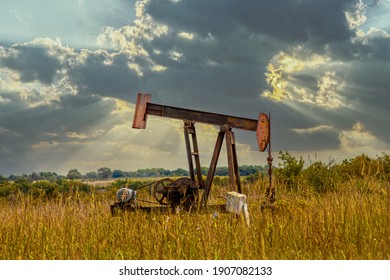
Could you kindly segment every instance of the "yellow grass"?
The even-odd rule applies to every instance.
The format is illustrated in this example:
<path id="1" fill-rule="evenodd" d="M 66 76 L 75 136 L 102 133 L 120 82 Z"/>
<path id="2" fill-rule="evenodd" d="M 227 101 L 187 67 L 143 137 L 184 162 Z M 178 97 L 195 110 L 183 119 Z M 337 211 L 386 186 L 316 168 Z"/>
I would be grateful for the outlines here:
<path id="1" fill-rule="evenodd" d="M 364 181 L 366 188 L 358 188 L 359 180 L 352 180 L 335 191 L 319 194 L 302 191 L 291 192 L 279 184 L 275 210 L 266 209 L 262 211 L 259 207 L 267 181 L 261 179 L 251 185 L 245 184 L 243 190 L 248 198 L 251 226 L 247 226 L 243 218 L 239 218 L 227 213 L 211 211 L 205 214 L 193 213 L 153 213 L 149 214 L 139 211 L 111 217 L 109 206 L 114 200 L 114 196 L 107 193 L 68 197 L 64 195 L 56 199 L 46 200 L 33 200 L 27 195 L 22 195 L 16 200 L 1 200 L 0 205 L 0 259 L 75 259 L 211 259 L 215 260 L 226 259 L 376 259 L 390 259 L 390 188 L 388 182 L 374 181 Z M 227 190 L 222 186 L 213 186 L 213 197 L 223 197 Z"/>

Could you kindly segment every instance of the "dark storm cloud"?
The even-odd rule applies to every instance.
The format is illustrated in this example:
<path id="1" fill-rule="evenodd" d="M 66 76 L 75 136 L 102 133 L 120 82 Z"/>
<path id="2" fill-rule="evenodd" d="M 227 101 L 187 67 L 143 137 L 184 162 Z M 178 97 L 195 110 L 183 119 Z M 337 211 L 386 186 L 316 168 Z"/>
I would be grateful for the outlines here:
<path id="1" fill-rule="evenodd" d="M 0 64 L 8 68 L 18 71 L 20 74 L 20 80 L 23 82 L 31 82 L 37 80 L 46 84 L 52 83 L 57 70 L 61 68 L 61 64 L 58 59 L 49 55 L 49 51 L 46 46 L 21 46 L 14 46 L 12 49 L 16 51 L 16 54 L 4 58 L 0 58 Z"/>
<path id="2" fill-rule="evenodd" d="M 303 46 L 313 53 L 325 54 L 331 58 L 348 63 L 358 58 L 380 56 L 386 58 L 388 41 L 382 37 L 372 40 L 367 44 L 353 40 L 356 35 L 355 30 L 350 29 L 344 12 L 351 9 L 356 1 L 335 1 L 225 1 L 221 2 L 185 1 L 170 3 L 162 1 L 151 1 L 146 7 L 146 11 L 157 21 L 170 27 L 170 33 L 154 39 L 148 46 L 153 60 L 168 67 L 167 71 L 158 75 L 145 84 L 149 91 L 156 94 L 154 98 L 161 102 L 230 114 L 252 117 L 260 111 L 274 112 L 273 122 L 275 147 L 281 149 L 293 149 L 297 150 L 312 149 L 323 150 L 339 146 L 338 131 L 350 128 L 360 115 L 353 110 L 341 108 L 336 112 L 321 108 L 312 104 L 302 105 L 302 112 L 267 101 L 259 95 L 267 86 L 264 79 L 264 73 L 269 60 L 280 51 L 290 52 L 295 46 Z M 333 126 L 335 130 L 308 134 L 291 133 L 293 128 L 309 128 L 325 122 Z M 382 81 L 375 86 L 382 98 L 371 98 L 373 108 L 381 104 L 388 104 L 386 85 Z M 167 54 L 173 47 L 183 54 L 183 61 L 172 61 Z M 307 76 L 298 74 L 295 78 L 306 81 L 316 89 L 318 76 Z M 367 116 L 363 121 L 377 133 L 378 124 L 372 116 Z M 183 40 L 176 35 L 181 31 L 195 33 L 193 40 Z M 346 91 L 348 104 L 359 97 L 352 91 Z M 251 143 L 250 138 L 238 135 L 238 139 L 244 143 Z M 163 54 L 153 55 L 152 48 L 162 50 Z M 303 111 L 309 111 L 315 118 L 306 116 Z M 368 76 L 375 75 L 373 70 Z"/>
<path id="3" fill-rule="evenodd" d="M 101 75 L 91 76 L 78 72 L 83 61 L 81 52 L 62 46 L 60 42 L 47 39 L 39 39 L 28 43 L 14 45 L 0 50 L 0 74 L 2 78 L 0 92 L 0 126 L 1 130 L 0 145 L 0 152 L 2 159 L 0 163 L 0 169 L 3 174 L 31 172 L 40 168 L 59 170 L 63 161 L 73 156 L 90 141 L 95 141 L 98 137 L 102 136 L 115 124 L 120 124 L 120 120 L 110 116 L 116 105 L 111 101 L 102 97 L 103 92 L 96 92 L 92 86 L 95 81 L 88 81 L 95 78 L 106 81 L 110 84 L 117 80 L 106 78 L 108 71 Z M 87 68 L 98 70 L 104 66 L 103 62 L 85 64 Z M 74 81 L 70 75 L 74 73 L 86 75 L 83 81 Z M 87 94 L 74 94 L 72 87 L 83 89 L 89 89 Z M 88 62 L 93 61 L 92 51 Z M 106 60 L 107 56 L 101 56 L 101 61 Z M 113 90 L 109 88 L 109 93 L 116 94 Z"/>
<path id="4" fill-rule="evenodd" d="M 384 61 L 390 61 L 390 38 L 388 35 L 387 37 L 381 36 L 376 36 L 372 38 L 371 39 L 369 35 L 368 51 L 366 52 L 369 59 L 373 59 L 373 58 Z"/>
<path id="5" fill-rule="evenodd" d="M 57 169 L 63 161 L 83 148 L 83 142 L 86 143 L 92 138 L 104 135 L 111 126 L 119 122 L 115 119 L 108 117 L 114 108 L 114 104 L 106 103 L 99 98 L 91 96 L 87 97 L 83 96 L 68 96 L 61 97 L 62 108 L 44 107 L 26 108 L 22 111 L 11 111 L 5 114 L 1 111 L 0 116 L 0 127 L 3 127 L 5 131 L 1 134 L 0 141 L 0 152 L 3 156 L 0 162 L 0 169 L 3 174 L 20 173 L 34 170 L 37 171 L 35 165 L 45 165 L 49 168 Z M 38 150 L 43 147 L 50 150 L 42 154 L 42 158 L 39 157 L 40 153 L 36 152 L 36 157 L 27 163 L 26 160 L 33 150 Z M 98 135 L 90 137 L 94 134 Z"/>
<path id="6" fill-rule="evenodd" d="M 19 136 L 18 144 L 25 147 L 29 146 L 38 142 L 51 140 L 62 141 L 64 136 L 67 131 L 84 132 L 90 127 L 94 127 L 100 122 L 109 114 L 113 107 L 103 108 L 99 106 L 101 100 L 95 97 L 65 96 L 62 99 L 62 108 L 56 108 L 44 106 L 33 108 L 24 108 L 23 112 L 17 111 L 8 112 L 5 116 L 1 113 L 0 126 L 5 127 L 12 133 L 9 133 L 12 137 Z M 45 136 L 45 133 L 58 134 L 53 138 L 50 136 Z"/>
<path id="7" fill-rule="evenodd" d="M 388 127 L 390 99 L 390 81 L 389 77 L 390 69 L 390 64 L 385 63 L 381 60 L 371 60 L 367 61 L 363 60 L 363 61 L 353 63 L 353 69 L 350 73 L 350 81 L 354 86 L 351 90 L 354 94 L 355 103 L 356 109 L 355 118 L 367 123 L 372 131 L 385 142 L 390 143 L 390 135 L 387 128 Z"/>
<path id="8" fill-rule="evenodd" d="M 143 89 L 155 94 L 158 101 L 165 102 L 173 102 L 177 105 L 188 107 L 202 108 L 226 113 L 231 110 L 232 99 L 238 102 L 239 111 L 235 114 L 246 113 L 244 100 L 259 95 L 260 89 L 266 86 L 263 77 L 265 68 L 270 58 L 270 51 L 275 47 L 264 38 L 245 36 L 249 34 L 235 34 L 237 39 L 232 38 L 228 44 L 217 37 L 210 36 L 203 38 L 197 35 L 191 40 L 184 39 L 174 33 L 154 39 L 150 44 L 144 44 L 149 51 L 152 60 L 158 64 L 166 66 L 167 70 L 163 72 L 146 74 L 141 84 Z M 170 51 L 176 51 L 184 56 L 178 61 L 173 60 L 170 56 Z M 162 53 L 154 54 L 153 49 L 158 49 Z"/>
<path id="9" fill-rule="evenodd" d="M 356 42 L 350 42 L 335 43 L 328 46 L 328 52 L 334 59 L 347 62 L 357 60 L 372 60 L 381 59 L 384 61 L 390 60 L 390 38 L 385 34 L 375 33 L 375 31 L 371 31 L 362 38 L 357 38 Z"/>
<path id="10" fill-rule="evenodd" d="M 348 39 L 351 35 L 351 31 L 347 27 L 344 12 L 352 0 L 342 1 L 338 0 L 322 1 L 307 0 L 303 1 L 285 1 L 281 0 L 273 1 L 226 1 L 222 0 L 210 2 L 204 1 L 181 1 L 169 4 L 165 1 L 154 0 L 147 7 L 147 12 L 158 21 L 169 25 L 200 34 L 205 38 L 210 33 L 219 38 L 229 37 L 235 30 L 244 28 L 254 33 L 265 34 L 287 42 L 303 42 L 314 38 L 324 43 Z"/>
<path id="11" fill-rule="evenodd" d="M 168 25 L 170 29 L 169 33 L 144 44 L 154 61 L 169 68 L 150 83 L 145 83 L 146 88 L 169 101 L 185 100 L 195 106 L 203 106 L 210 109 L 218 105 L 224 113 L 231 110 L 230 103 L 235 101 L 237 114 L 248 113 L 245 109 L 247 98 L 259 98 L 259 93 L 268 87 L 263 76 L 269 60 L 280 51 L 289 51 L 292 47 L 302 44 L 323 50 L 324 43 L 342 42 L 350 39 L 353 33 L 348 27 L 344 12 L 351 1 L 324 1 L 319 3 L 315 1 L 224 1 L 220 2 L 182 1 L 171 3 L 164 1 L 151 1 L 146 6 L 146 10 L 157 22 Z M 173 61 L 169 56 L 169 52 L 173 49 L 183 55 L 182 61 Z M 176 35 L 182 31 L 196 34 L 192 40 L 185 40 Z M 159 49 L 163 54 L 153 55 L 153 49 Z"/>
<path id="12" fill-rule="evenodd" d="M 124 98 L 126 99 L 126 95 L 134 88 L 137 88 L 139 80 L 135 71 L 129 68 L 128 63 L 130 63 L 129 57 L 124 54 L 115 55 L 109 63 L 105 63 L 106 59 L 110 59 L 108 53 L 90 53 L 84 62 L 76 65 L 69 70 L 69 77 L 73 83 L 79 85 L 79 93 L 88 95 L 93 94 L 98 94 L 102 96 L 108 96 Z"/>
<path id="13" fill-rule="evenodd" d="M 16 111 L 21 111 L 25 110 L 26 106 L 23 102 L 20 102 L 20 98 L 16 92 L 2 89 L 0 89 L 0 96 L 7 101 L 2 103 L 0 102 L 0 113 L 3 118 L 1 121 L 6 121 L 7 119 L 7 115 Z"/>
<path id="14" fill-rule="evenodd" d="M 184 70 L 176 69 L 170 69 L 155 79 L 150 83 L 145 82 L 145 88 L 153 94 L 152 98 L 159 102 L 176 104 L 176 106 L 181 106 L 223 113 L 232 113 L 232 109 L 236 110 L 236 114 L 248 114 L 245 106 L 248 101 L 248 97 L 252 97 L 258 93 L 259 89 L 258 87 L 259 83 L 253 75 L 254 72 L 262 73 L 255 67 L 245 67 L 232 66 L 229 70 L 224 67 L 216 67 L 212 70 L 193 67 L 188 67 Z"/>

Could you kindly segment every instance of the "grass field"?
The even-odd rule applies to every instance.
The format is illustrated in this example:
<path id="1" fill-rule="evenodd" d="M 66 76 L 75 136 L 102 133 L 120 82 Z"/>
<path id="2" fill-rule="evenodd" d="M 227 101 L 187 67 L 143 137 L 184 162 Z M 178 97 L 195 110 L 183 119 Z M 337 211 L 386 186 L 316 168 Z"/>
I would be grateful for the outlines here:
<path id="1" fill-rule="evenodd" d="M 149 214 L 139 211 L 112 217 L 108 207 L 114 200 L 114 192 L 102 192 L 62 194 L 54 199 L 38 199 L 23 193 L 16 199 L 3 199 L 0 203 L 0 259 L 74 259 L 156 259 L 211 260 L 274 259 L 290 260 L 321 259 L 390 259 L 390 186 L 388 180 L 367 174 L 363 176 L 349 176 L 347 180 L 337 180 L 331 191 L 318 191 L 309 186 L 308 181 L 302 181 L 294 190 L 277 172 L 275 184 L 277 188 L 277 198 L 274 211 L 267 209 L 261 211 L 259 205 L 262 200 L 267 182 L 267 178 L 259 178 L 252 182 L 244 181 L 243 191 L 247 196 L 251 223 L 248 227 L 243 219 L 223 212 L 193 213 L 153 213 Z M 212 194 L 214 202 L 223 198 L 227 190 L 226 185 L 222 184 L 213 186 Z"/>

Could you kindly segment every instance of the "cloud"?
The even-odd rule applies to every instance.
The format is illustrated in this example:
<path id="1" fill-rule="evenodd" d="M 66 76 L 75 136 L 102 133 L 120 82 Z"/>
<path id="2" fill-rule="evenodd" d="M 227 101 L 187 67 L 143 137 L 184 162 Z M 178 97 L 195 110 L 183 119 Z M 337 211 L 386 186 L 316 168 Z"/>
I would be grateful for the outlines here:
<path id="1" fill-rule="evenodd" d="M 351 5 L 351 9 L 350 9 L 345 12 L 345 16 L 349 27 L 352 30 L 356 29 L 366 22 L 367 21 L 366 12 L 367 5 L 361 0 L 357 1 Z"/>
<path id="2" fill-rule="evenodd" d="M 67 132 L 66 135 L 67 137 L 71 138 L 80 139 L 84 139 L 88 138 L 88 135 L 87 135 L 83 133 L 79 133 L 72 131 L 71 132 Z"/>
<path id="3" fill-rule="evenodd" d="M 2 89 L 11 92 L 16 92 L 25 103 L 30 107 L 46 105 L 58 105 L 61 101 L 61 96 L 68 94 L 97 94 L 103 96 L 114 96 L 118 97 L 128 92 L 130 88 L 138 83 L 138 76 L 142 76 L 143 69 L 125 52 L 110 53 L 104 50 L 76 50 L 63 45 L 58 39 L 39 38 L 30 42 L 12 45 L 8 48 L 2 48 L 0 54 L 0 74 L 5 78 L 1 80 Z M 165 68 L 154 65 L 153 71 L 163 71 Z"/>
<path id="4" fill-rule="evenodd" d="M 4 134 L 8 132 L 8 129 L 4 128 L 5 127 L 0 127 L 0 134 Z"/>
<path id="5" fill-rule="evenodd" d="M 333 128 L 331 126 L 327 125 L 319 125 L 317 126 L 316 126 L 308 128 L 293 128 L 292 130 L 300 134 L 310 134 L 319 132 L 323 131 L 332 130 Z"/>
<path id="6" fill-rule="evenodd" d="M 365 128 L 365 126 L 360 122 L 356 122 L 350 130 L 343 131 L 339 134 L 340 146 L 341 150 L 352 155 L 358 153 L 366 153 L 370 155 L 378 155 L 386 151 L 386 144 Z"/>
<path id="7" fill-rule="evenodd" d="M 77 50 L 62 45 L 61 41 L 42 38 L 29 42 L 11 45 L 0 49 L 0 94 L 1 98 L 0 125 L 4 137 L 0 141 L 1 153 L 13 154 L 12 158 L 7 158 L 1 163 L 1 168 L 5 173 L 21 170 L 29 165 L 44 168 L 45 163 L 52 168 L 65 172 L 64 168 L 72 161 L 78 161 L 77 157 L 84 156 L 88 158 L 92 156 L 80 153 L 88 145 L 96 150 L 101 150 L 105 143 L 110 141 L 99 143 L 96 139 L 103 139 L 108 131 L 114 126 L 126 122 L 130 123 L 129 117 L 131 112 L 126 107 L 126 102 L 116 97 L 129 95 L 129 77 L 134 77 L 133 82 L 138 76 L 137 69 L 134 69 L 128 54 L 122 52 L 112 53 L 102 50 Z M 99 156 L 94 160 L 95 167 L 99 165 L 103 158 Z M 24 161 L 15 170 L 15 162 Z M 9 127 L 15 128 L 15 133 L 9 133 Z M 37 60 L 28 57 L 38 54 Z M 158 72 L 162 69 L 153 69 Z"/>
<path id="8" fill-rule="evenodd" d="M 0 53 L 0 75 L 2 78 L 0 85 L 1 92 L 3 96 L 7 96 L 8 101 L 16 101 L 15 93 L 19 100 L 23 102 L 26 106 L 32 108 L 47 105 L 58 105 L 61 95 L 66 94 L 74 94 L 76 90 L 75 85 L 72 85 L 67 78 L 67 68 L 65 64 L 68 58 L 75 55 L 73 49 L 63 46 L 59 40 L 53 40 L 46 38 L 38 38 L 30 42 L 15 44 L 3 49 Z"/>
<path id="9" fill-rule="evenodd" d="M 66 173 L 68 167 L 86 171 L 96 169 L 102 163 L 127 170 L 158 165 L 168 168 L 187 167 L 182 131 L 182 121 L 150 117 L 147 129 L 141 131 L 130 128 L 137 92 L 152 92 L 152 102 L 224 114 L 253 118 L 263 111 L 272 113 L 273 149 L 299 152 L 314 151 L 326 157 L 341 151 L 358 152 L 359 148 L 371 145 L 373 150 L 388 150 L 389 136 L 382 128 L 387 127 L 389 100 L 388 60 L 390 56 L 390 40 L 387 17 L 388 5 L 381 1 L 372 6 L 360 0 L 300 1 L 176 1 L 142 0 L 136 1 L 132 11 L 125 10 L 123 4 L 101 0 L 105 13 L 83 1 L 70 1 L 78 7 L 86 14 L 79 20 L 80 24 L 93 17 L 95 22 L 88 32 L 81 31 L 74 36 L 84 36 L 91 48 L 74 43 L 59 30 L 57 36 L 48 37 L 44 31 L 41 36 L 0 45 L 0 156 L 5 159 L 0 163 L 0 172 L 30 172 L 32 168 L 53 168 Z M 255 162 L 260 164 L 254 134 L 236 130 L 240 163 Z M 207 166 L 214 144 L 218 128 L 196 124 L 202 156 L 202 164 Z M 364 128 L 357 129 L 355 125 L 364 119 Z M 24 17 L 25 22 L 34 25 L 33 18 Z M 370 140 L 366 143 L 357 142 L 360 136 Z M 111 16 L 119 8 L 118 19 L 113 20 Z M 22 15 L 21 7 L 13 7 Z"/>
<path id="10" fill-rule="evenodd" d="M 265 73 L 266 81 L 272 88 L 272 92 L 267 90 L 263 92 L 263 95 L 276 101 L 280 101 L 286 98 L 291 99 L 295 98 L 291 94 L 291 88 L 290 84 L 296 79 L 292 75 L 298 72 L 315 69 L 325 64 L 329 59 L 323 56 L 316 54 L 309 55 L 305 54 L 301 55 L 302 49 L 298 47 L 296 54 L 290 55 L 281 52 L 277 55 L 273 57 L 272 61 L 267 65 L 267 73 Z M 306 95 L 306 90 L 296 88 L 295 92 L 299 94 Z"/>
<path id="11" fill-rule="evenodd" d="M 151 41 L 168 33 L 168 27 L 165 25 L 157 24 L 148 13 L 145 12 L 145 7 L 151 1 L 147 0 L 142 0 L 135 3 L 135 14 L 136 18 L 132 25 L 126 25 L 119 28 L 107 27 L 98 35 L 97 40 L 98 44 L 102 47 L 116 50 L 117 51 L 128 54 L 129 58 L 140 59 L 152 69 L 159 69 L 160 72 L 165 68 L 157 64 L 150 58 L 149 52 L 145 47 L 146 44 Z M 142 66 L 132 63 L 133 67 L 137 68 L 137 73 L 143 73 Z"/>
<path id="12" fill-rule="evenodd" d="M 312 135 L 321 132 L 336 133 L 337 139 L 337 146 L 329 147 L 325 147 L 321 149 L 291 150 L 291 154 L 297 157 L 308 158 L 308 164 L 313 160 L 319 160 L 325 162 L 330 161 L 340 161 L 348 158 L 352 158 L 358 155 L 364 154 L 374 158 L 380 156 L 384 153 L 390 153 L 390 146 L 371 131 L 367 129 L 365 125 L 361 122 L 357 121 L 350 128 L 338 130 L 321 125 L 319 126 L 306 129 L 292 129 L 297 133 L 305 135 Z M 330 138 L 325 138 L 322 140 L 326 140 Z M 321 136 L 324 137 L 325 133 Z"/>
<path id="13" fill-rule="evenodd" d="M 2 64 L 6 67 L 10 69 L 17 70 L 20 74 L 20 80 L 23 82 L 31 82 L 37 80 L 46 84 L 50 84 L 54 80 L 54 75 L 59 68 L 60 64 L 58 60 L 50 56 L 49 55 L 46 48 L 36 47 L 28 47 L 27 51 L 21 46 L 13 46 L 17 53 L 16 56 L 10 56 L 2 59 Z"/>
<path id="14" fill-rule="evenodd" d="M 76 0 L 70 0 L 62 2 L 48 2 L 44 0 L 35 0 L 33 6 L 29 0 L 22 0 L 18 1 L 2 1 L 0 5 L 1 14 L 0 23 L 2 27 L 1 31 L 0 42 L 8 44 L 30 41 L 37 37 L 46 38 L 53 38 L 60 37 L 61 41 L 78 48 L 96 48 L 96 35 L 100 30 L 106 26 L 120 26 L 127 23 L 132 20 L 133 16 L 132 7 L 134 0 L 126 1 L 119 1 L 115 3 L 108 0 L 82 1 Z"/>
<path id="15" fill-rule="evenodd" d="M 11 99 L 1 96 L 0 97 L 0 104 L 5 104 L 10 102 L 11 100 Z"/>
<path id="16" fill-rule="evenodd" d="M 163 1 L 150 1 L 146 7 L 146 11 L 157 21 L 169 26 L 181 28 L 185 31 L 194 33 L 204 37 L 210 33 L 220 39 L 233 36 L 239 30 L 245 30 L 255 34 L 264 34 L 271 37 L 277 36 L 280 40 L 293 42 L 304 41 L 313 36 L 324 43 L 349 37 L 349 31 L 346 27 L 346 19 L 342 12 L 350 1 L 327 1 L 323 2 L 303 1 L 265 1 L 255 2 L 245 0 L 240 2 L 232 1 L 215 2 L 211 3 L 203 2 L 181 1 L 177 3 L 167 3 Z"/>
<path id="17" fill-rule="evenodd" d="M 172 59 L 174 61 L 178 62 L 182 62 L 185 58 L 183 54 L 183 53 L 176 49 L 174 49 L 170 51 L 169 54 L 170 59 Z"/>
<path id="18" fill-rule="evenodd" d="M 281 47 L 281 40 L 285 46 L 281 49 L 288 49 L 291 43 L 286 44 L 286 40 L 296 43 L 300 42 L 317 45 L 319 41 L 310 38 L 325 38 L 324 34 L 329 35 L 326 41 L 331 42 L 342 40 L 350 35 L 344 14 L 339 11 L 346 7 L 346 2 L 334 1 L 328 1 L 319 8 L 317 4 L 313 5 L 310 1 L 303 1 L 299 3 L 272 2 L 268 3 L 236 3 L 232 1 L 223 4 L 223 9 L 214 3 L 193 3 L 186 1 L 171 3 L 156 1 L 138 1 L 136 5 L 136 19 L 133 24 L 117 28 L 108 27 L 98 37 L 102 47 L 110 47 L 118 51 L 127 51 L 133 59 L 137 58 L 137 63 L 131 64 L 138 73 L 148 77 L 149 70 L 165 74 L 158 79 L 160 85 L 155 87 L 153 83 L 147 85 L 157 93 L 164 87 L 164 95 L 170 100 L 188 90 L 187 84 L 202 80 L 206 82 L 194 89 L 200 96 L 199 100 L 207 96 L 201 92 L 225 92 L 224 94 L 233 96 L 235 92 L 240 91 L 252 96 L 256 96 L 253 90 L 255 79 L 247 80 L 254 71 L 261 71 L 261 67 L 265 60 L 263 54 Z M 247 85 L 248 88 L 240 89 L 237 83 L 231 83 L 238 74 L 242 81 L 239 86 Z M 285 14 L 287 18 L 276 22 L 272 14 Z M 324 11 L 331 13 L 333 19 L 331 23 L 323 17 Z M 301 18 L 306 20 L 299 21 L 294 26 L 289 23 L 290 18 Z M 193 103 L 200 103 L 192 98 L 193 94 L 189 93 L 188 97 Z M 315 21 L 310 20 L 307 15 L 315 17 Z M 334 24 L 335 28 L 329 28 L 329 24 Z M 172 82 L 175 76 L 177 81 Z M 331 34 L 326 30 L 332 30 Z M 178 61 L 182 66 L 177 65 Z"/>
<path id="19" fill-rule="evenodd" d="M 183 32 L 179 32 L 178 35 L 179 37 L 184 39 L 187 40 L 193 40 L 195 35 L 194 34 L 194 33 Z"/>
<path id="20" fill-rule="evenodd" d="M 89 139 L 98 137 L 102 135 L 105 131 L 102 129 L 90 134 L 82 133 L 80 133 L 72 131 L 66 132 L 66 136 L 69 138 L 76 139 L 81 139 L 79 140 L 85 139 Z"/>
<path id="21" fill-rule="evenodd" d="M 50 142 L 48 141 L 42 141 L 36 144 L 31 145 L 32 148 L 35 149 L 51 149 L 57 146 L 58 146 L 59 143 L 55 141 Z"/>
<path id="22" fill-rule="evenodd" d="M 334 71 L 328 71 L 335 69 L 335 65 L 340 66 L 342 62 L 332 61 L 331 58 L 324 55 L 314 54 L 309 54 L 301 48 L 296 48 L 292 55 L 282 52 L 275 56 L 269 63 L 265 74 L 266 80 L 272 90 L 265 90 L 262 95 L 273 100 L 278 101 L 288 100 L 315 105 L 327 109 L 335 109 L 346 105 L 345 98 L 340 94 L 344 85 L 344 81 L 339 78 L 343 77 Z"/>
<path id="23" fill-rule="evenodd" d="M 130 91 L 131 87 L 137 87 L 138 79 L 141 69 L 135 64 L 131 63 L 126 54 L 120 53 L 112 57 L 112 63 L 105 63 L 107 58 L 107 54 L 103 52 L 89 52 L 85 61 L 81 64 L 74 65 L 70 71 L 68 71 L 69 80 L 74 84 L 78 85 L 78 93 L 87 95 L 96 94 L 103 96 L 114 96 L 119 97 Z"/>
<path id="24" fill-rule="evenodd" d="M 326 108 L 335 109 L 340 107 L 346 104 L 346 101 L 344 97 L 339 94 L 342 92 L 343 85 L 343 81 L 338 78 L 335 72 L 325 72 L 323 76 L 318 80 L 317 87 L 317 94 L 315 98 L 315 103 L 321 106 Z"/>

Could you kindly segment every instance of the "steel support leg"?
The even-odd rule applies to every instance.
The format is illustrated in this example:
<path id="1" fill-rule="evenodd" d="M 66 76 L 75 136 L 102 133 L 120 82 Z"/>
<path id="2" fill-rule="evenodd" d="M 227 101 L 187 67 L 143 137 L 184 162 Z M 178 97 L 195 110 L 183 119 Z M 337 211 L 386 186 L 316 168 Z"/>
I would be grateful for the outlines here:
<path id="1" fill-rule="evenodd" d="M 198 185 L 201 187 L 203 186 L 202 174 L 200 161 L 199 152 L 194 122 L 188 121 L 184 121 L 184 133 L 187 155 L 187 157 L 189 166 L 189 170 L 191 181 L 195 182 L 195 177 L 194 162 L 195 160 L 195 165 L 197 176 Z M 190 137 L 190 136 L 191 134 L 192 146 L 191 148 Z"/>
<path id="2" fill-rule="evenodd" d="M 237 157 L 235 143 L 234 133 L 233 133 L 230 128 L 226 133 L 226 145 L 227 149 L 228 165 L 229 175 L 230 187 L 230 191 L 236 191 L 240 193 L 241 193 L 241 189 L 240 178 L 239 174 Z M 236 188 L 237 185 L 237 190 Z"/>
<path id="3" fill-rule="evenodd" d="M 225 134 L 225 131 L 221 130 L 218 135 L 212 158 L 208 172 L 207 178 L 206 180 L 205 189 L 203 195 L 202 201 L 202 205 L 205 206 L 207 203 L 211 187 L 215 173 L 222 145 Z"/>
<path id="4" fill-rule="evenodd" d="M 189 136 L 190 132 L 189 133 L 190 127 L 190 126 L 189 122 L 185 121 L 184 122 L 184 134 L 186 149 L 188 162 L 190 178 L 192 182 L 193 181 L 195 180 L 194 169 L 194 167 L 192 158 L 192 154 Z"/>

